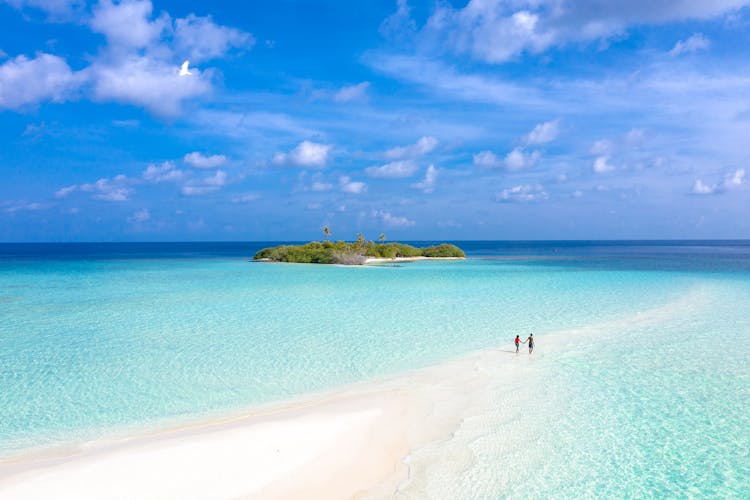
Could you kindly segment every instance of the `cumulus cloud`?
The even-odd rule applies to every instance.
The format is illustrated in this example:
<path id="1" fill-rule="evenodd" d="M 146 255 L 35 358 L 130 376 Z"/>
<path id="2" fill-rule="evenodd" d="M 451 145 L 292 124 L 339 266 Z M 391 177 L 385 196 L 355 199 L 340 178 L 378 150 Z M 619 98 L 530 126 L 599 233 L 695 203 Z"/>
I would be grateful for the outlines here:
<path id="1" fill-rule="evenodd" d="M 374 178 L 404 178 L 412 176 L 419 167 L 411 160 L 401 160 L 388 163 L 381 166 L 371 167 L 366 168 L 365 171 L 368 176 Z"/>
<path id="2" fill-rule="evenodd" d="M 93 198 L 99 200 L 113 202 L 118 202 L 127 201 L 134 190 L 127 185 L 128 179 L 125 175 L 121 174 L 110 179 L 106 178 L 102 178 L 93 183 L 80 184 L 79 189 L 84 192 L 91 193 Z"/>
<path id="3" fill-rule="evenodd" d="M 251 34 L 215 24 L 210 17 L 198 17 L 193 14 L 174 20 L 165 12 L 154 18 L 151 0 L 101 0 L 93 9 L 87 24 L 91 30 L 104 36 L 107 43 L 87 68 L 74 72 L 62 58 L 48 54 L 40 54 L 34 60 L 20 56 L 0 66 L 0 107 L 17 108 L 46 100 L 61 102 L 69 98 L 78 87 L 90 88 L 92 99 L 102 101 L 112 101 L 144 107 L 156 115 L 173 116 L 181 113 L 184 102 L 209 94 L 213 88 L 213 70 L 191 67 L 191 75 L 179 77 L 179 66 L 186 57 L 199 62 L 223 56 L 235 48 L 249 48 L 253 41 Z M 41 8 L 50 12 L 68 8 L 78 2 L 32 0 L 19 0 L 12 3 L 17 6 L 27 5 Z"/>
<path id="4" fill-rule="evenodd" d="M 360 100 L 367 96 L 367 90 L 370 86 L 370 83 L 365 81 L 358 84 L 343 87 L 332 95 L 332 99 L 336 102 L 341 102 L 341 103 Z"/>
<path id="5" fill-rule="evenodd" d="M 192 179 L 182 185 L 180 192 L 186 196 L 198 196 L 217 191 L 227 184 L 227 174 L 221 170 L 217 170 L 214 175 L 198 179 Z"/>
<path id="6" fill-rule="evenodd" d="M 421 190 L 425 193 L 431 193 L 435 190 L 438 174 L 438 170 L 431 163 L 427 169 L 423 180 L 412 185 L 413 188 Z"/>
<path id="7" fill-rule="evenodd" d="M 166 182 L 178 182 L 182 180 L 184 176 L 184 172 L 176 168 L 174 163 L 170 161 L 164 161 L 161 165 L 151 164 L 147 166 L 146 170 L 143 171 L 142 176 L 143 179 L 149 182 L 155 183 Z"/>
<path id="8" fill-rule="evenodd" d="M 669 54 L 674 57 L 686 53 L 690 53 L 709 48 L 711 44 L 710 40 L 700 33 L 696 33 L 687 39 L 678 41 L 670 51 Z"/>
<path id="9" fill-rule="evenodd" d="M 156 20 L 150 20 L 153 8 L 151 0 L 126 0 L 115 4 L 110 0 L 101 0 L 93 10 L 89 25 L 93 31 L 103 34 L 111 46 L 119 50 L 128 48 L 137 49 L 148 47 L 161 38 L 162 33 L 171 29 L 171 19 L 167 13 L 162 13 Z"/>
<path id="10" fill-rule="evenodd" d="M 179 66 L 186 57 L 199 62 L 223 56 L 233 48 L 252 46 L 252 35 L 230 28 L 217 25 L 208 17 L 198 17 L 192 14 L 173 22 L 168 13 L 162 13 L 153 19 L 153 8 L 150 0 L 131 0 L 115 3 L 110 0 L 102 0 L 94 10 L 89 24 L 92 30 L 104 34 L 109 44 L 89 69 L 93 83 L 94 99 L 109 100 L 144 107 L 157 115 L 172 116 L 179 114 L 185 101 L 210 94 L 212 87 L 212 70 L 200 70 L 192 66 L 191 75 L 180 77 Z"/>
<path id="11" fill-rule="evenodd" d="M 404 216 L 396 216 L 387 211 L 379 210 L 374 210 L 372 213 L 373 217 L 379 219 L 382 223 L 388 227 L 409 227 L 415 225 L 415 221 L 411 220 Z"/>
<path id="12" fill-rule="evenodd" d="M 745 170 L 741 168 L 724 176 L 724 178 L 721 182 L 713 183 L 706 183 L 700 179 L 695 179 L 691 193 L 698 195 L 705 195 L 720 194 L 739 187 L 743 185 L 744 182 Z"/>
<path id="13" fill-rule="evenodd" d="M 592 166 L 593 171 L 598 174 L 604 173 L 611 172 L 615 170 L 615 166 L 610 163 L 610 156 L 606 155 L 596 157 Z"/>
<path id="14" fill-rule="evenodd" d="M 131 223 L 135 224 L 142 223 L 149 220 L 151 217 L 149 210 L 147 208 L 143 208 L 134 212 L 127 220 Z"/>
<path id="15" fill-rule="evenodd" d="M 216 155 L 206 156 L 198 152 L 191 152 L 193 153 L 186 154 L 183 159 L 184 163 L 194 168 L 205 169 L 216 168 L 226 164 L 228 160 L 226 156 L 222 155 Z"/>
<path id="16" fill-rule="evenodd" d="M 503 202 L 529 202 L 542 201 L 548 199 L 548 194 L 544 190 L 543 186 L 539 185 L 524 184 L 504 189 L 496 195 L 496 201 Z"/>
<path id="17" fill-rule="evenodd" d="M 353 194 L 360 194 L 366 192 L 367 186 L 364 182 L 354 181 L 353 182 L 349 176 L 341 176 L 339 179 L 339 185 L 342 192 Z"/>
<path id="18" fill-rule="evenodd" d="M 390 160 L 394 160 L 406 158 L 414 158 L 428 153 L 434 150 L 437 146 L 439 142 L 437 138 L 430 136 L 423 136 L 414 144 L 406 146 L 391 148 L 384 153 L 384 157 Z"/>
<path id="19" fill-rule="evenodd" d="M 699 195 L 704 195 L 713 194 L 717 192 L 718 186 L 719 185 L 715 184 L 710 185 L 706 184 L 700 179 L 696 179 L 693 186 L 692 193 Z"/>
<path id="20" fill-rule="evenodd" d="M 55 102 L 62 102 L 74 96 L 77 89 L 84 80 L 81 73 L 74 72 L 62 58 L 51 54 L 41 53 L 32 59 L 20 55 L 0 65 L 0 108 L 18 109 L 27 106 L 32 106 L 42 101 L 49 100 Z"/>
<path id="21" fill-rule="evenodd" d="M 488 168 L 496 168 L 502 166 L 502 160 L 496 156 L 493 152 L 489 151 L 483 151 L 473 155 L 473 164 L 477 166 Z"/>
<path id="22" fill-rule="evenodd" d="M 537 162 L 540 156 L 539 151 L 534 151 L 526 154 L 521 148 L 515 148 L 509 153 L 508 153 L 504 159 L 504 163 L 505 167 L 511 170 L 518 170 L 534 166 Z"/>
<path id="23" fill-rule="evenodd" d="M 288 153 L 276 153 L 273 159 L 273 163 L 280 165 L 287 165 L 317 168 L 324 168 L 330 151 L 332 147 L 331 145 L 315 143 L 310 141 L 305 140 Z"/>
<path id="24" fill-rule="evenodd" d="M 515 148 L 502 159 L 490 151 L 483 151 L 474 155 L 473 160 L 474 165 L 486 168 L 506 168 L 510 170 L 518 170 L 534 166 L 540 158 L 540 154 L 537 150 L 529 153 L 524 152 L 523 148 Z"/>
<path id="25" fill-rule="evenodd" d="M 524 137 L 524 143 L 528 145 L 536 145 L 550 142 L 557 138 L 559 131 L 559 120 L 553 120 L 536 125 L 532 131 Z"/>
<path id="26" fill-rule="evenodd" d="M 448 4 L 438 7 L 428 20 L 421 34 L 423 44 L 434 45 L 460 54 L 467 53 L 477 59 L 491 63 L 502 63 L 514 59 L 523 53 L 538 54 L 552 47 L 564 45 L 573 42 L 587 42 L 608 39 L 626 32 L 629 26 L 655 24 L 691 19 L 708 19 L 732 12 L 750 3 L 748 0 L 716 0 L 709 2 L 698 0 L 666 0 L 656 3 L 645 0 L 632 0 L 628 2 L 602 2 L 598 0 L 521 0 L 512 2 L 505 0 L 471 0 L 464 8 L 454 8 Z"/>
<path id="27" fill-rule="evenodd" d="M 743 184 L 744 181 L 745 171 L 744 169 L 737 169 L 735 172 L 729 175 L 725 179 L 724 184 L 728 187 L 737 187 Z"/>
<path id="28" fill-rule="evenodd" d="M 179 66 L 151 57 L 134 55 L 125 58 L 95 63 L 90 69 L 93 80 L 93 93 L 95 99 L 105 101 L 110 100 L 126 104 L 132 104 L 144 107 L 157 115 L 166 116 L 174 116 L 180 114 L 184 101 L 209 94 L 212 89 L 209 72 L 204 73 L 194 68 L 190 70 L 194 73 L 188 77 L 179 77 Z"/>
<path id="29" fill-rule="evenodd" d="M 233 48 L 248 49 L 254 45 L 255 39 L 248 33 L 232 28 L 218 25 L 213 22 L 210 16 L 200 17 L 190 14 L 185 18 L 177 19 L 174 24 L 174 40 L 175 50 L 178 55 L 196 62 L 200 62 L 223 56 Z"/>

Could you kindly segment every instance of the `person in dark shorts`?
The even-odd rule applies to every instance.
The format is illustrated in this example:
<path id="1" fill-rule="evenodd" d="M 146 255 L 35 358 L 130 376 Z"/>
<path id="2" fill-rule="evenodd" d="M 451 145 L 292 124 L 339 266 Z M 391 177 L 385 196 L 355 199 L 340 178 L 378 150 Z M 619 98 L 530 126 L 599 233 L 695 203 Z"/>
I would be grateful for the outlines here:
<path id="1" fill-rule="evenodd" d="M 520 336 L 518 335 L 517 334 L 514 341 L 515 343 L 516 353 L 520 352 L 519 351 L 520 342 Z"/>
<path id="2" fill-rule="evenodd" d="M 524 341 L 524 343 L 528 343 L 529 349 L 529 353 L 530 355 L 533 351 L 534 345 L 534 341 L 533 334 L 534 333 L 530 334 L 526 341 Z"/>

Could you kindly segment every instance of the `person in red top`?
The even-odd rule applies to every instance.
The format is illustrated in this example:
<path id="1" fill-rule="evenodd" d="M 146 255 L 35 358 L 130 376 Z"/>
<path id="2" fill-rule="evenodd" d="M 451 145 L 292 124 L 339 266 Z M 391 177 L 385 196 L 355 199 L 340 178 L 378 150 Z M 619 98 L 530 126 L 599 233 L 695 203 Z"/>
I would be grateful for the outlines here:
<path id="1" fill-rule="evenodd" d="M 519 351 L 520 338 L 518 334 L 515 338 L 515 342 L 516 352 L 517 354 Z"/>

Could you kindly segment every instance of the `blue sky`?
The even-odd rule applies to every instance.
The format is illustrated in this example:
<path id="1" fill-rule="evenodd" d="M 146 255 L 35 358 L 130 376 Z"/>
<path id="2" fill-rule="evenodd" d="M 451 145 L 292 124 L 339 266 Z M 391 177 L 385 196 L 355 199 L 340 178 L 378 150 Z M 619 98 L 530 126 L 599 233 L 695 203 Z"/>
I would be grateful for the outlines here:
<path id="1" fill-rule="evenodd" d="M 750 238 L 750 0 L 682 0 L 611 2 L 600 0 L 474 0 L 469 2 L 365 1 L 253 1 L 238 7 L 236 2 L 158 1 L 0 0 L 0 241 L 287 240 L 320 238 L 322 225 L 330 225 L 334 238 L 352 239 L 358 230 L 373 239 L 382 232 L 392 239 L 589 239 Z M 190 74 L 179 75 L 185 60 Z"/>

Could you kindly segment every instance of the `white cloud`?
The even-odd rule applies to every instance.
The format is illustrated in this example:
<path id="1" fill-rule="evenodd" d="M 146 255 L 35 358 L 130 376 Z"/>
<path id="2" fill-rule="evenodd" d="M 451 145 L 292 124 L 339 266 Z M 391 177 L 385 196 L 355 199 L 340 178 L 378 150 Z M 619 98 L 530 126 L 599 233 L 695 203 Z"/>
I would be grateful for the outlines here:
<path id="1" fill-rule="evenodd" d="M 13 203 L 2 209 L 7 213 L 13 213 L 21 211 L 35 211 L 42 210 L 48 207 L 40 203 L 36 202 L 25 202 L 21 202 Z"/>
<path id="2" fill-rule="evenodd" d="M 18 9 L 28 7 L 40 10 L 45 12 L 51 17 L 56 19 L 65 18 L 85 7 L 85 0 L 4 0 L 5 2 Z"/>
<path id="3" fill-rule="evenodd" d="M 511 170 L 518 170 L 534 166 L 537 162 L 540 156 L 539 151 L 534 151 L 530 153 L 526 153 L 520 148 L 515 148 L 507 154 L 504 160 L 504 165 Z"/>
<path id="4" fill-rule="evenodd" d="M 149 210 L 146 208 L 138 210 L 131 215 L 127 220 L 131 223 L 136 224 L 148 221 L 151 217 Z"/>
<path id="5" fill-rule="evenodd" d="M 367 95 L 367 90 L 370 86 L 370 82 L 361 82 L 361 83 L 344 87 L 333 94 L 332 99 L 336 102 L 348 102 L 363 99 Z"/>
<path id="6" fill-rule="evenodd" d="M 93 193 L 93 198 L 98 200 L 116 202 L 127 201 L 134 190 L 126 185 L 128 180 L 125 175 L 121 174 L 111 179 L 102 178 L 95 182 L 80 185 L 79 188 L 82 192 Z"/>
<path id="7" fill-rule="evenodd" d="M 374 210 L 372 213 L 373 216 L 379 219 L 384 224 L 389 227 L 407 227 L 414 226 L 415 222 L 411 220 L 404 216 L 395 216 L 388 211 L 378 210 Z"/>
<path id="8" fill-rule="evenodd" d="M 55 198 L 60 199 L 61 199 L 65 198 L 78 189 L 78 185 L 70 185 L 72 186 L 63 187 L 59 189 L 55 192 Z"/>
<path id="9" fill-rule="evenodd" d="M 193 179 L 185 183 L 181 188 L 181 193 L 186 196 L 197 196 L 217 191 L 227 184 L 227 176 L 225 172 L 221 170 L 217 170 L 214 175 L 200 179 Z"/>
<path id="10" fill-rule="evenodd" d="M 0 108 L 6 108 L 17 109 L 26 106 L 32 106 L 44 100 L 50 100 L 54 102 L 62 102 L 71 98 L 84 79 L 81 73 L 73 72 L 66 62 L 60 57 L 45 53 L 41 53 L 32 59 L 20 55 L 0 65 Z"/>
<path id="11" fill-rule="evenodd" d="M 174 163 L 170 161 L 164 161 L 161 165 L 151 164 L 142 172 L 142 178 L 147 181 L 155 183 L 166 182 L 178 182 L 182 180 L 184 176 L 184 172 L 176 168 Z"/>
<path id="12" fill-rule="evenodd" d="M 410 17 L 410 8 L 408 4 L 408 0 L 397 0 L 397 11 L 385 19 L 381 25 L 379 30 L 382 35 L 387 38 L 398 41 L 415 33 L 417 29 L 415 21 Z"/>
<path id="13" fill-rule="evenodd" d="M 366 192 L 368 186 L 363 182 L 353 181 L 347 176 L 341 176 L 339 179 L 340 191 L 353 194 L 360 194 Z"/>
<path id="14" fill-rule="evenodd" d="M 530 202 L 546 200 L 549 196 L 544 190 L 543 186 L 539 185 L 524 184 L 504 189 L 496 195 L 496 200 L 500 202 Z"/>
<path id="15" fill-rule="evenodd" d="M 412 176 L 419 167 L 411 160 L 401 160 L 388 163 L 384 165 L 375 167 L 369 167 L 364 170 L 369 177 L 376 178 L 404 178 Z"/>
<path id="16" fill-rule="evenodd" d="M 610 172 L 615 170 L 615 166 L 609 163 L 610 157 L 607 155 L 602 155 L 595 158 L 592 168 L 594 172 L 599 174 L 604 173 Z"/>
<path id="17" fill-rule="evenodd" d="M 436 183 L 438 175 L 438 171 L 432 164 L 427 167 L 424 179 L 421 181 L 412 185 L 413 188 L 421 190 L 425 193 L 432 193 L 436 187 Z"/>
<path id="18" fill-rule="evenodd" d="M 690 53 L 709 48 L 711 44 L 710 40 L 700 33 L 696 33 L 687 39 L 678 41 L 670 51 L 669 54 L 674 57 L 684 53 Z"/>
<path id="19" fill-rule="evenodd" d="M 153 113 L 164 116 L 174 116 L 179 114 L 185 101 L 211 93 L 213 72 L 210 68 L 202 71 L 192 66 L 190 76 L 179 77 L 178 65 L 186 58 L 202 61 L 222 56 L 235 47 L 250 47 L 253 41 L 252 36 L 232 28 L 217 25 L 208 17 L 198 17 L 191 14 L 174 22 L 166 12 L 152 19 L 153 8 L 150 0 L 127 0 L 116 4 L 109 0 L 103 0 L 95 7 L 89 24 L 94 31 L 104 34 L 108 42 L 108 46 L 92 65 L 89 72 L 93 82 L 93 95 L 96 100 L 110 100 L 144 107 Z"/>
<path id="20" fill-rule="evenodd" d="M 153 8 L 150 0 L 126 0 L 116 4 L 109 0 L 101 0 L 93 10 L 93 15 L 89 23 L 93 31 L 103 34 L 107 39 L 109 44 L 117 49 L 139 49 L 147 47 L 155 43 L 165 31 L 171 30 L 171 20 L 168 14 L 162 13 L 160 17 L 152 21 L 150 20 Z"/>
<path id="21" fill-rule="evenodd" d="M 428 20 L 422 34 L 423 45 L 432 46 L 436 51 L 445 47 L 458 54 L 469 53 L 472 57 L 491 63 L 503 63 L 517 57 L 523 53 L 538 54 L 552 47 L 565 45 L 574 42 L 587 42 L 607 39 L 625 33 L 630 26 L 656 24 L 691 19 L 710 19 L 733 11 L 749 4 L 749 0 L 665 0 L 658 2 L 643 0 L 633 0 L 626 2 L 603 2 L 599 0 L 471 0 L 464 8 L 454 9 L 449 4 L 438 7 Z"/>
<path id="22" fill-rule="evenodd" d="M 219 167 L 227 163 L 228 160 L 226 156 L 222 155 L 216 155 L 206 156 L 198 152 L 191 152 L 193 153 L 186 154 L 183 159 L 184 163 L 194 168 L 207 169 Z"/>
<path id="23" fill-rule="evenodd" d="M 477 166 L 488 168 L 496 168 L 502 166 L 503 164 L 502 160 L 496 156 L 493 152 L 489 151 L 483 151 L 473 155 L 473 164 Z"/>
<path id="24" fill-rule="evenodd" d="M 526 154 L 523 149 L 517 147 L 511 151 L 502 159 L 490 151 L 483 151 L 474 155 L 473 160 L 474 165 L 486 168 L 499 168 L 503 167 L 512 170 L 518 170 L 534 166 L 540 158 L 540 154 L 537 150 Z"/>
<path id="25" fill-rule="evenodd" d="M 734 173 L 727 176 L 724 183 L 727 187 L 737 187 L 743 184 L 745 173 L 745 169 L 737 169 Z"/>
<path id="26" fill-rule="evenodd" d="M 210 72 L 202 72 L 195 68 L 190 69 L 194 73 L 188 77 L 179 77 L 179 67 L 155 58 L 135 55 L 112 61 L 95 63 L 90 69 L 94 82 L 93 86 L 94 98 L 98 100 L 110 100 L 144 107 L 157 115 L 166 116 L 174 116 L 180 113 L 184 101 L 206 95 L 211 92 Z"/>
<path id="27" fill-rule="evenodd" d="M 733 189 L 739 188 L 744 182 L 745 170 L 741 168 L 736 170 L 732 173 L 725 175 L 722 182 L 711 184 L 704 183 L 701 179 L 696 179 L 693 185 L 692 193 L 699 195 L 721 194 Z"/>
<path id="28" fill-rule="evenodd" d="M 534 145 L 547 143 L 556 139 L 559 133 L 559 120 L 553 120 L 536 125 L 532 131 L 524 137 L 524 143 L 528 145 Z"/>
<path id="29" fill-rule="evenodd" d="M 288 153 L 277 153 L 273 159 L 273 163 L 280 165 L 290 165 L 306 167 L 321 168 L 325 168 L 328 155 L 332 147 L 331 145 L 315 143 L 310 141 L 305 140 Z"/>
<path id="30" fill-rule="evenodd" d="M 439 142 L 437 138 L 430 136 L 423 136 L 414 144 L 406 146 L 391 148 L 384 153 L 384 157 L 387 159 L 394 160 L 406 158 L 414 158 L 429 153 L 435 149 Z"/>
<path id="31" fill-rule="evenodd" d="M 718 187 L 716 184 L 712 185 L 707 185 L 701 179 L 696 179 L 693 186 L 692 190 L 693 194 L 704 195 L 713 194 L 717 192 Z"/>
<path id="32" fill-rule="evenodd" d="M 255 41 L 251 34 L 236 29 L 218 25 L 213 22 L 210 16 L 200 17 L 191 14 L 186 17 L 175 21 L 174 34 L 175 51 L 182 58 L 186 58 L 197 63 L 223 56 L 233 48 L 248 49 L 254 45 Z"/>

